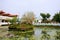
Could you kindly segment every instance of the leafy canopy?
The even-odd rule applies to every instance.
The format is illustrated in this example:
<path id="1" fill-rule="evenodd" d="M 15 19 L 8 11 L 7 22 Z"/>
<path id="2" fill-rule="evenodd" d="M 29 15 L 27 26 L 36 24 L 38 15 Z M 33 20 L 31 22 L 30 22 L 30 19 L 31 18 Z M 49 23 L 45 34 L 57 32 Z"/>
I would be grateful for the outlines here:
<path id="1" fill-rule="evenodd" d="M 60 23 L 60 12 L 57 12 L 53 17 L 53 19 L 52 20 Z"/>

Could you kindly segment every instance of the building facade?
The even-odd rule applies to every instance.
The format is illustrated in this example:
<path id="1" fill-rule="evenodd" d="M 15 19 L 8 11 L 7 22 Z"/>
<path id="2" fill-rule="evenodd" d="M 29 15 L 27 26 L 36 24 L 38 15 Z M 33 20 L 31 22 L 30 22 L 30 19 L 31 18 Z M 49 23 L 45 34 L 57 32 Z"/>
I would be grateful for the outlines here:
<path id="1" fill-rule="evenodd" d="M 5 11 L 0 11 L 0 25 L 3 25 L 8 24 L 9 21 L 7 20 L 10 19 L 8 20 L 12 19 L 13 17 L 17 17 L 17 15 L 13 15 L 9 13 L 3 12 Z"/>

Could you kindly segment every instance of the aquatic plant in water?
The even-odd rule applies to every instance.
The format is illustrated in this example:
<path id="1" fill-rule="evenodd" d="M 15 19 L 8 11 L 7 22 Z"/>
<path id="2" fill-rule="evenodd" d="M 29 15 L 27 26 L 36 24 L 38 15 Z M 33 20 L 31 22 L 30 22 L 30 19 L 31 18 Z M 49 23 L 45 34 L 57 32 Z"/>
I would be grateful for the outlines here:
<path id="1" fill-rule="evenodd" d="M 60 40 L 60 31 L 56 31 L 55 40 Z"/>
<path id="2" fill-rule="evenodd" d="M 50 39 L 50 35 L 49 34 L 48 35 L 46 31 L 42 31 L 41 35 L 42 33 L 42 35 L 40 39 L 43 40 L 49 40 Z"/>

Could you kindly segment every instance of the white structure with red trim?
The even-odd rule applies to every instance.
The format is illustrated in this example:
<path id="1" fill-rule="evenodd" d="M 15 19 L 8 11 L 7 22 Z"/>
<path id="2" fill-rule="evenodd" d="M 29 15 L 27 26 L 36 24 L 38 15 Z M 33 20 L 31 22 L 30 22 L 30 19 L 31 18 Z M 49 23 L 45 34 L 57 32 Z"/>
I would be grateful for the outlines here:
<path id="1" fill-rule="evenodd" d="M 13 17 L 17 17 L 17 15 L 13 15 L 5 12 L 4 11 L 0 11 L 0 25 L 3 25 L 8 24 L 8 20 L 6 19 L 12 19 Z"/>

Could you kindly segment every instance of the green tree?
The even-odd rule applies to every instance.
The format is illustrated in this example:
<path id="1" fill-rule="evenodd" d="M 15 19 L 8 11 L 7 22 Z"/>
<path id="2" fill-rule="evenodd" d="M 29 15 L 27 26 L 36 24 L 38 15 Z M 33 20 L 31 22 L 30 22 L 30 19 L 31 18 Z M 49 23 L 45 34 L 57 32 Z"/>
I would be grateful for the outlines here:
<path id="1" fill-rule="evenodd" d="M 50 14 L 48 12 L 46 16 L 48 18 L 50 18 Z"/>
<path id="2" fill-rule="evenodd" d="M 41 17 L 43 18 L 42 21 L 42 22 L 46 23 L 44 22 L 49 22 L 48 19 L 49 17 L 50 19 L 50 14 L 49 13 L 45 14 L 46 13 L 40 13 Z"/>
<path id="3" fill-rule="evenodd" d="M 46 19 L 46 14 L 42 13 L 40 13 L 41 17 L 44 19 Z"/>
<path id="4" fill-rule="evenodd" d="M 60 23 L 60 12 L 57 12 L 53 17 L 53 19 L 52 20 Z"/>
<path id="5" fill-rule="evenodd" d="M 14 18 L 10 20 L 10 22 L 11 24 L 15 24 L 17 21 L 17 17 L 12 17 Z"/>
<path id="6" fill-rule="evenodd" d="M 46 20 L 46 14 L 42 13 L 40 13 L 41 17 L 43 18 L 42 21 Z"/>
<path id="7" fill-rule="evenodd" d="M 8 21 L 10 22 L 9 29 L 14 28 L 18 27 L 17 26 L 17 17 L 12 17 L 14 18 Z"/>

